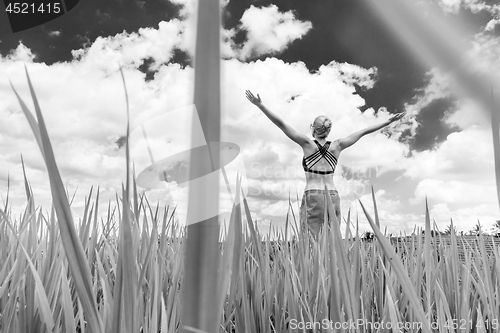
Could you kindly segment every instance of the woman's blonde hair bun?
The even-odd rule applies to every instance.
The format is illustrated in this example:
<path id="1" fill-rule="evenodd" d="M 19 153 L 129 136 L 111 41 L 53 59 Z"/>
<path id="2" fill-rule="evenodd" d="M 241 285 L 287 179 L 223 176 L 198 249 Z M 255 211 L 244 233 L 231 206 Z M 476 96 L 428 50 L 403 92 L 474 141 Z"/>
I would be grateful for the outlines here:
<path id="1" fill-rule="evenodd" d="M 332 123 L 330 119 L 325 116 L 318 116 L 314 121 L 312 125 L 313 131 L 313 136 L 315 136 L 319 138 L 323 138 L 327 137 L 331 129 L 332 125 Z"/>

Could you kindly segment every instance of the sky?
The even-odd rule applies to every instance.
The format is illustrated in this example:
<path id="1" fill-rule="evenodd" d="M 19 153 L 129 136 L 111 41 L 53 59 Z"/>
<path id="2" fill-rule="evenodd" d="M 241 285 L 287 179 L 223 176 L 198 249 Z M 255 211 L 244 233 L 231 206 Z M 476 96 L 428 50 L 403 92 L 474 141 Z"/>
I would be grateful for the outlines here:
<path id="1" fill-rule="evenodd" d="M 500 217 L 496 194 L 490 112 L 481 103 L 461 91 L 447 65 L 434 61 L 425 48 L 405 30 L 406 20 L 380 12 L 366 0 L 278 0 L 272 1 L 222 0 L 221 54 L 222 140 L 239 146 L 239 154 L 227 171 L 243 171 L 249 206 L 260 229 L 282 228 L 291 204 L 296 214 L 306 181 L 301 167 L 302 151 L 245 98 L 245 89 L 259 93 L 265 105 L 298 131 L 310 135 L 309 126 L 317 115 L 326 115 L 334 122 L 329 140 L 339 139 L 361 129 L 387 120 L 393 113 L 407 111 L 407 116 L 400 121 L 361 139 L 357 144 L 342 152 L 334 178 L 340 195 L 343 215 L 358 218 L 361 231 L 371 230 L 356 200 L 361 200 L 372 213 L 371 186 L 375 193 L 381 224 L 390 234 L 409 233 L 424 224 L 425 202 L 427 198 L 431 217 L 443 231 L 452 219 L 458 230 L 469 231 L 480 221 L 486 230 Z M 0 196 L 5 201 L 8 184 L 12 212 L 20 213 L 26 204 L 21 155 L 38 205 L 50 212 L 50 188 L 43 160 L 27 121 L 10 86 L 10 81 L 34 113 L 23 66 L 28 70 L 43 112 L 63 180 L 70 195 L 76 193 L 72 205 L 75 218 L 81 217 L 84 200 L 92 186 L 100 188 L 101 205 L 114 200 L 125 177 L 125 155 L 123 142 L 126 126 L 126 104 L 119 68 L 123 69 L 129 98 L 133 135 L 140 137 L 144 128 L 151 142 L 154 160 L 172 161 L 172 156 L 197 145 L 190 142 L 194 72 L 193 67 L 196 7 L 191 0 L 82 1 L 70 12 L 43 25 L 12 34 L 5 13 L 0 14 Z M 487 81 L 499 74 L 500 5 L 491 1 L 469 0 L 424 0 L 409 4 L 439 39 L 434 48 L 443 53 L 452 54 L 459 67 Z M 170 182 L 164 189 L 153 189 L 146 192 L 150 201 L 180 207 L 186 204 L 187 185 Z M 149 166 L 147 150 L 140 142 L 131 140 L 137 174 Z M 227 212 L 232 202 L 223 195 L 222 210 Z M 438 27 L 437 22 L 446 22 L 444 28 Z M 179 208 L 180 221 L 185 217 Z"/>

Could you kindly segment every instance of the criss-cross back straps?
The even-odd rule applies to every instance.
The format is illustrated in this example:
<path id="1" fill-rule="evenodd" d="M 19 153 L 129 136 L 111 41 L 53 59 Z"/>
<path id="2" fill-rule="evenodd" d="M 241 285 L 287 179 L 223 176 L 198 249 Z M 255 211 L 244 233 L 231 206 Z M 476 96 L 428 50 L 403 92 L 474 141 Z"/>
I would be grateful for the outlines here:
<path id="1" fill-rule="evenodd" d="M 332 142 L 328 141 L 322 146 L 316 139 L 314 141 L 318 147 L 317 151 L 307 157 L 304 157 L 303 162 L 303 166 L 305 171 L 315 173 L 324 174 L 328 174 L 333 173 L 337 164 L 337 160 L 335 156 L 329 151 L 330 143 Z M 326 160 L 333 170 L 330 171 L 320 171 L 312 170 L 312 167 L 318 163 L 322 158 L 326 159 Z"/>

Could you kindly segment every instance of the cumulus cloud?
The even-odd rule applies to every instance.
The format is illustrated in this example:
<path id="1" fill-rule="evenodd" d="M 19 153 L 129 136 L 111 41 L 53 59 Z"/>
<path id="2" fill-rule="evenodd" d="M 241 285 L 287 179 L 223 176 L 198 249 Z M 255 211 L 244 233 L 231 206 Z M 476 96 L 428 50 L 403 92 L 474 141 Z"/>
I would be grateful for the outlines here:
<path id="1" fill-rule="evenodd" d="M 478 34 L 472 44 L 472 46 L 465 55 L 467 61 L 467 65 L 470 65 L 471 69 L 487 77 L 493 82 L 497 82 L 497 80 L 492 80 L 490 76 L 496 77 L 493 74 L 500 72 L 500 64 L 498 61 L 498 52 L 500 49 L 500 42 L 497 37 L 486 34 Z"/>
<path id="2" fill-rule="evenodd" d="M 240 20 L 241 24 L 238 28 L 245 30 L 247 34 L 247 39 L 243 45 L 237 48 L 237 53 L 241 59 L 247 59 L 253 57 L 257 57 L 263 54 L 271 54 L 281 52 L 292 42 L 303 37 L 312 27 L 311 22 L 304 22 L 297 19 L 292 11 L 280 12 L 277 6 L 273 5 L 259 8 L 253 6 L 246 10 Z"/>
<path id="3" fill-rule="evenodd" d="M 124 32 L 110 37 L 98 37 L 89 48 L 80 49 L 72 52 L 74 58 L 88 63 L 92 63 L 95 66 L 101 65 L 101 70 L 105 69 L 110 72 L 116 71 L 119 66 L 131 66 L 135 68 L 139 67 L 145 59 L 149 58 L 153 59 L 152 69 L 157 69 L 160 64 L 168 62 L 171 58 L 176 48 L 183 48 L 185 42 L 183 33 L 185 27 L 184 23 L 175 19 L 167 22 L 160 22 L 158 29 L 150 28 L 140 28 L 138 32 L 128 33 Z"/>
<path id="4" fill-rule="evenodd" d="M 280 60 L 271 58 L 247 64 L 233 60 L 227 61 L 224 66 L 225 78 L 224 85 L 235 90 L 235 96 L 227 99 L 225 109 L 228 117 L 225 126 L 227 133 L 250 145 L 257 151 L 267 149 L 280 155 L 279 161 L 283 166 L 299 164 L 302 153 L 300 148 L 292 151 L 286 148 L 289 144 L 289 139 L 264 116 L 260 111 L 247 101 L 243 93 L 247 88 L 259 94 L 266 105 L 301 133 L 310 133 L 309 124 L 320 114 L 327 115 L 333 122 L 331 140 L 342 138 L 360 129 L 386 120 L 390 115 L 386 112 L 380 112 L 376 115 L 373 111 L 360 112 L 359 108 L 364 105 L 364 100 L 356 93 L 352 84 L 346 84 L 339 67 L 348 72 L 348 65 L 340 65 L 334 62 L 327 66 L 321 67 L 317 73 L 311 74 L 303 63 L 287 64 Z M 360 141 L 355 149 L 343 151 L 343 157 L 359 168 L 369 165 L 395 165 L 394 161 L 405 156 L 405 146 L 393 139 L 389 139 L 380 132 Z M 360 84 L 373 84 L 367 80 L 372 70 L 367 69 L 359 80 Z M 260 137 L 267 137 L 269 142 L 260 142 Z M 361 69 L 354 65 L 356 71 Z M 386 154 L 380 154 L 383 149 Z"/>
<path id="5" fill-rule="evenodd" d="M 101 198 L 112 197 L 111 192 L 119 187 L 124 175 L 123 152 L 116 143 L 125 131 L 125 105 L 123 89 L 117 67 L 111 61 L 116 60 L 125 65 L 124 70 L 129 96 L 133 128 L 151 118 L 189 105 L 192 92 L 192 69 L 174 64 L 160 65 L 154 79 L 146 82 L 143 74 L 137 68 L 145 56 L 163 57 L 166 62 L 180 30 L 175 21 L 169 26 L 164 25 L 157 32 L 144 29 L 135 34 L 120 34 L 114 37 L 98 39 L 91 47 L 75 52 L 75 59 L 69 63 L 57 63 L 50 66 L 39 63 L 30 63 L 28 68 L 42 108 L 63 177 L 72 191 L 78 186 L 80 196 L 93 185 L 100 185 L 103 190 Z M 311 74 L 303 63 L 286 63 L 273 57 L 263 61 L 244 63 L 234 59 L 223 61 L 223 140 L 237 143 L 242 149 L 242 156 L 246 162 L 261 162 L 260 166 L 246 165 L 261 172 L 271 163 L 274 167 L 270 179 L 260 178 L 249 171 L 248 183 L 262 195 L 254 195 L 256 207 L 268 207 L 265 203 L 274 200 L 275 216 L 287 213 L 279 211 L 291 194 L 294 201 L 302 195 L 304 185 L 303 174 L 300 168 L 301 148 L 291 146 L 287 138 L 245 98 L 244 91 L 248 88 L 260 93 L 266 104 L 301 132 L 309 133 L 308 125 L 319 113 L 329 115 L 334 122 L 335 138 L 345 136 L 351 132 L 386 119 L 389 114 L 368 112 L 362 113 L 357 109 L 365 103 L 355 92 L 354 84 L 373 86 L 373 69 L 363 69 L 357 66 L 332 62 Z M 20 171 L 20 151 L 23 155 L 33 187 L 42 189 L 48 186 L 42 159 L 27 123 L 6 81 L 1 81 L 0 89 L 7 98 L 0 101 L 1 118 L 8 120 L 1 123 L 2 143 L 0 148 L 2 169 L 14 174 Z M 27 103 L 29 98 L 21 60 L 31 51 L 20 44 L 17 51 L 0 61 L 1 70 L 9 76 Z M 169 134 L 162 138 L 173 150 L 189 141 L 188 129 L 191 123 L 173 119 L 164 126 Z M 360 144 L 360 149 L 345 153 L 346 164 L 370 165 L 371 161 L 389 166 L 390 157 L 380 163 L 380 158 L 371 153 L 373 146 Z M 377 146 L 386 148 L 393 161 L 402 157 L 405 147 L 379 133 L 373 137 Z M 163 50 L 149 47 L 165 37 L 167 32 L 173 35 Z M 256 218 L 268 218 L 269 209 L 256 213 Z M 17 182 L 23 178 L 13 177 Z"/>
<path id="6" fill-rule="evenodd" d="M 484 110 L 484 106 L 480 105 L 477 101 L 467 98 L 463 98 L 456 102 L 456 108 L 452 112 L 448 112 L 443 119 L 444 122 L 450 126 L 456 126 L 462 129 L 466 129 L 474 126 L 478 126 L 487 132 L 491 124 L 490 116 L 486 110 Z"/>
<path id="7" fill-rule="evenodd" d="M 476 224 L 478 219 L 487 225 L 494 222 L 499 216 L 496 194 L 490 112 L 484 108 L 484 101 L 476 101 L 455 86 L 453 76 L 434 69 L 428 73 L 428 84 L 418 92 L 414 102 L 406 106 L 410 115 L 418 115 L 419 110 L 440 99 L 453 99 L 452 106 L 440 120 L 446 126 L 459 130 L 448 135 L 442 143 L 431 149 L 418 152 L 412 152 L 412 156 L 405 160 L 405 175 L 418 183 L 409 202 L 414 205 L 421 204 L 427 196 L 431 204 L 431 216 L 433 213 L 439 226 L 444 228 L 452 217 L 460 230 L 470 230 L 470 224 Z M 496 77 L 500 71 L 497 54 L 498 41 L 495 37 L 480 33 L 476 35 L 472 47 L 464 54 L 463 61 L 465 65 L 471 72 L 484 74 L 484 80 Z M 408 128 L 413 135 L 420 124 L 415 122 Z"/>
<path id="8" fill-rule="evenodd" d="M 500 23 L 500 19 L 498 18 L 493 18 L 487 23 L 484 29 L 484 30 L 488 32 L 493 31 L 494 31 L 495 27 Z"/>
<path id="9" fill-rule="evenodd" d="M 244 12 L 240 20 L 240 25 L 233 29 L 221 29 L 221 36 L 222 40 L 221 53 L 224 58 L 237 58 L 242 60 L 267 54 L 276 54 L 282 52 L 295 40 L 302 38 L 312 27 L 311 22 L 298 20 L 292 11 L 280 12 L 277 6 L 273 5 L 266 7 L 258 8 L 253 5 Z M 80 57 L 84 53 L 92 54 L 93 49 L 99 50 L 104 44 L 108 48 L 109 56 L 119 58 L 115 51 L 121 51 L 121 46 L 127 38 L 143 44 L 144 48 L 138 49 L 134 59 L 122 59 L 126 61 L 140 61 L 145 58 L 144 53 L 160 55 L 159 59 L 154 58 L 158 64 L 165 59 L 165 54 L 161 55 L 153 51 L 162 50 L 167 52 L 176 47 L 193 56 L 195 48 L 194 42 L 197 13 L 197 3 L 193 0 L 172 0 L 173 3 L 181 6 L 181 14 L 182 20 L 174 20 L 167 22 L 161 22 L 158 30 L 149 28 L 141 29 L 136 33 L 129 34 L 123 33 L 110 38 L 98 38 L 89 50 L 79 50 L 72 53 L 76 57 Z M 246 32 L 247 40 L 239 45 L 234 42 L 236 34 L 242 30 Z M 152 34 L 157 34 L 164 37 L 163 42 L 158 45 L 151 45 L 147 43 L 152 40 L 156 41 L 161 40 Z M 229 0 L 221 1 L 222 9 L 228 4 Z M 351 71 L 350 75 L 357 75 Z"/>
<path id="10" fill-rule="evenodd" d="M 319 68 L 319 72 L 324 75 L 330 75 L 338 78 L 350 86 L 356 85 L 367 89 L 372 89 L 376 81 L 377 73 L 377 69 L 373 67 L 368 69 L 353 64 L 332 62 L 325 66 L 323 65 Z"/>
<path id="11" fill-rule="evenodd" d="M 411 115 L 417 114 L 419 110 L 427 106 L 432 102 L 438 99 L 449 97 L 452 92 L 450 85 L 451 76 L 441 72 L 438 68 L 434 68 L 426 73 L 426 77 L 429 82 L 422 88 L 417 90 L 416 92 L 419 97 L 416 102 L 407 106 L 407 111 Z"/>
<path id="12" fill-rule="evenodd" d="M 441 0 L 440 3 L 442 7 L 446 10 L 454 13 L 458 12 L 459 9 L 462 2 L 462 0 Z"/>
<path id="13" fill-rule="evenodd" d="M 431 215 L 439 225 L 440 230 L 443 232 L 453 219 L 454 225 L 458 232 L 462 232 L 466 233 L 469 231 L 474 229 L 478 222 L 481 223 L 482 229 L 484 231 L 488 231 L 495 221 L 498 220 L 498 216 L 495 212 L 497 204 L 483 203 L 473 206 L 467 205 L 463 205 L 460 207 L 452 207 L 447 203 L 437 203 L 430 210 Z"/>
<path id="14" fill-rule="evenodd" d="M 496 188 L 493 183 L 488 184 L 484 183 L 483 184 L 464 181 L 452 180 L 447 181 L 439 179 L 425 179 L 420 181 L 415 191 L 416 197 L 420 199 L 427 197 L 434 202 L 450 204 L 456 206 L 462 206 L 466 205 L 471 206 L 477 206 L 481 204 L 493 204 L 498 201 L 495 199 Z"/>
<path id="15" fill-rule="evenodd" d="M 10 61 L 17 62 L 22 62 L 31 63 L 36 57 L 36 55 L 28 48 L 21 42 L 20 42 L 17 48 L 9 53 L 6 58 Z"/>
<path id="16" fill-rule="evenodd" d="M 465 9 L 469 10 L 473 13 L 477 13 L 483 11 L 488 12 L 492 17 L 491 19 L 483 28 L 484 31 L 493 31 L 496 25 L 500 24 L 500 4 L 493 1 L 477 0 L 440 0 L 439 3 L 441 7 L 446 12 L 457 14 L 460 9 Z"/>
<path id="17" fill-rule="evenodd" d="M 57 30 L 53 31 L 49 31 L 48 34 L 51 37 L 58 37 L 60 36 L 62 32 Z"/>
<path id="18" fill-rule="evenodd" d="M 498 14 L 498 4 L 483 0 L 440 0 L 439 3 L 443 9 L 449 12 L 456 13 L 462 8 L 468 9 L 475 13 L 485 10 L 493 14 Z"/>
<path id="19" fill-rule="evenodd" d="M 477 126 L 471 126 L 470 128 L 459 132 L 451 133 L 444 142 L 435 149 L 415 153 L 412 158 L 407 160 L 406 170 L 406 175 L 415 178 L 437 178 L 445 180 L 476 181 L 483 181 L 492 180 L 494 172 L 493 151 L 491 136 L 491 132 L 484 130 Z"/>
<path id="20" fill-rule="evenodd" d="M 483 107 L 492 101 L 475 101 L 471 99 L 474 95 L 464 93 L 463 86 L 458 88 L 453 73 L 446 74 L 436 69 L 429 71 L 427 85 L 417 92 L 414 101 L 406 106 L 409 116 L 416 116 L 424 108 L 441 99 L 452 100 L 451 106 L 442 118 L 435 121 L 441 121 L 443 125 L 458 131 L 448 135 L 442 143 L 430 149 L 414 153 L 402 163 L 405 169 L 404 176 L 417 182 L 416 188 L 412 189 L 413 196 L 408 202 L 414 206 L 421 205 L 427 197 L 431 205 L 431 212 L 440 227 L 445 227 L 452 217 L 460 230 L 468 230 L 480 219 L 481 223 L 492 224 L 499 215 L 496 194 L 490 115 L 490 111 Z M 483 82 L 499 82 L 496 78 L 500 72 L 498 57 L 498 39 L 490 34 L 480 33 L 475 35 L 470 48 L 465 51 L 462 58 L 463 66 L 472 74 L 480 74 Z M 478 1 L 451 1 L 441 1 L 450 11 L 467 8 L 478 12 L 484 4 Z M 415 121 L 406 123 L 407 131 L 413 136 L 420 125 Z M 488 8 L 492 14 L 497 9 Z"/>
<path id="21" fill-rule="evenodd" d="M 148 83 L 144 81 L 144 74 L 137 69 L 146 38 L 142 33 L 133 37 L 121 35 L 107 44 L 101 41 L 94 45 L 94 49 L 88 50 L 72 62 L 49 65 L 32 62 L 34 57 L 31 51 L 22 44 L 8 56 L 0 59 L 0 71 L 5 74 L 0 83 L 3 98 L 0 102 L 0 115 L 3 120 L 0 124 L 0 168 L 10 175 L 11 184 L 22 182 L 20 160 L 22 153 L 27 169 L 27 174 L 40 203 L 47 208 L 50 198 L 47 194 L 48 182 L 42 158 L 27 122 L 9 85 L 9 78 L 30 108 L 34 111 L 27 85 L 23 64 L 26 63 L 41 106 L 62 176 L 71 191 L 80 188 L 78 199 L 93 185 L 99 185 L 102 191 L 102 198 L 112 199 L 124 178 L 123 150 L 119 150 L 116 141 L 125 134 L 125 97 L 120 76 L 117 70 L 119 63 L 106 62 L 106 55 L 112 60 L 122 57 L 125 67 L 124 72 L 128 87 L 131 113 L 133 124 L 140 120 L 140 116 L 146 114 L 153 116 L 190 103 L 192 75 L 192 68 L 183 69 L 178 65 L 163 66 L 158 73 L 158 80 Z M 23 198 L 22 192 L 12 194 L 12 200 Z M 161 34 L 152 34 L 159 39 L 156 44 L 162 44 Z M 2 186 L 6 184 L 6 176 L 2 173 Z M 169 56 L 165 46 L 165 60 Z M 174 30 L 170 40 L 177 36 Z M 100 52 L 95 48 L 101 46 Z"/>
<path id="22" fill-rule="evenodd" d="M 499 216 L 496 191 L 493 156 L 493 150 L 490 131 L 477 125 L 473 125 L 459 132 L 450 134 L 444 142 L 435 149 L 417 153 L 411 158 L 407 160 L 407 168 L 406 175 L 418 180 L 411 203 L 416 204 L 421 203 L 426 197 L 435 204 L 445 204 L 449 208 L 446 213 L 453 212 L 447 215 L 442 210 L 435 216 L 441 226 L 446 225 L 451 217 L 460 222 L 459 229 L 463 231 L 467 224 L 474 223 L 478 219 L 487 224 L 492 224 Z"/>
<path id="23" fill-rule="evenodd" d="M 405 110 L 410 117 L 404 126 L 414 137 L 420 125 L 414 117 L 418 116 L 421 110 L 429 107 L 434 103 L 441 101 L 448 101 L 449 108 L 440 119 L 435 120 L 442 122 L 443 127 L 463 129 L 467 129 L 471 126 L 477 125 L 485 130 L 489 130 L 490 126 L 490 110 L 485 108 L 485 105 L 490 105 L 491 101 L 473 99 L 478 95 L 464 90 L 464 86 L 457 85 L 457 80 L 453 73 L 446 73 L 437 68 L 433 68 L 426 73 L 427 84 L 423 87 L 417 90 L 413 101 L 405 106 Z M 464 62 L 470 71 L 471 75 L 477 74 L 478 75 L 485 74 L 483 82 L 487 81 L 489 77 L 494 78 L 493 73 L 500 73 L 499 63 L 493 53 L 498 49 L 498 41 L 494 41 L 490 38 L 482 35 L 478 35 L 477 40 L 473 43 L 474 47 L 464 54 Z M 485 90 L 492 88 L 484 86 Z M 485 40 L 486 43 L 480 42 Z"/>
<path id="24" fill-rule="evenodd" d="M 176 48 L 189 52 L 190 32 L 187 21 L 173 20 L 161 23 L 157 29 L 145 28 L 133 33 L 122 33 L 112 37 L 100 38 L 81 50 L 74 50 L 74 61 L 49 65 L 34 62 L 35 54 L 21 44 L 7 56 L 0 59 L 0 71 L 9 77 L 27 103 L 30 99 L 24 74 L 23 63 L 27 63 L 46 121 L 63 177 L 70 193 L 79 188 L 74 207 L 81 208 L 82 198 L 93 184 L 101 186 L 101 199 L 113 199 L 124 178 L 124 154 L 116 142 L 125 134 L 125 99 L 118 68 L 123 65 L 129 96 L 133 130 L 154 117 L 189 106 L 192 102 L 193 69 L 168 62 Z M 249 200 L 254 218 L 279 224 L 286 217 L 289 197 L 297 210 L 305 183 L 300 164 L 303 152 L 244 97 L 246 88 L 260 94 L 266 106 L 301 133 L 310 134 L 309 125 L 317 115 L 325 114 L 334 122 L 330 140 L 341 138 L 361 129 L 385 121 L 390 116 L 386 109 L 358 111 L 366 103 L 356 92 L 356 85 L 370 90 L 376 82 L 377 69 L 333 62 L 323 66 L 312 74 L 303 62 L 289 63 L 270 57 L 263 61 L 243 62 L 235 57 L 278 52 L 311 29 L 310 24 L 297 20 L 291 12 L 281 13 L 272 6 L 263 8 L 252 7 L 242 18 L 241 28 L 247 30 L 248 41 L 238 48 L 230 47 L 236 30 L 222 32 L 226 35 L 225 52 L 233 52 L 233 58 L 222 61 L 222 140 L 239 144 L 246 167 L 249 189 Z M 475 145 L 474 142 L 490 142 L 490 135 L 480 123 L 474 123 L 474 110 L 463 103 L 444 119 L 451 124 L 458 124 L 463 130 L 449 136 L 445 142 L 435 149 L 408 156 L 408 146 L 399 141 L 400 133 L 415 123 L 395 123 L 384 132 L 373 133 L 342 153 L 335 180 L 342 197 L 342 211 L 346 214 L 353 200 L 369 192 L 370 176 L 355 178 L 340 177 L 343 170 L 366 171 L 376 169 L 381 173 L 397 170 L 406 174 L 400 181 L 410 179 L 419 186 L 412 190 L 415 203 L 422 200 L 424 193 L 436 193 L 435 203 L 442 199 L 449 209 L 455 209 L 452 192 L 472 188 L 477 195 L 484 195 L 477 186 L 492 180 L 491 145 Z M 0 184 L 5 185 L 8 173 L 12 184 L 22 185 L 20 157 L 22 151 L 28 175 L 40 204 L 50 201 L 48 180 L 40 153 L 7 80 L 3 79 L 0 83 L 3 98 L 0 103 L 0 173 Z M 411 230 L 416 223 L 423 223 L 422 215 L 411 212 L 405 200 L 381 189 L 377 194 L 381 216 L 392 233 L 400 229 Z M 170 152 L 185 149 L 189 139 L 189 121 L 173 116 L 169 121 L 157 125 L 165 129 L 164 136 L 150 139 Z M 414 115 L 422 105 L 447 94 L 446 81 L 434 72 L 432 79 L 414 108 Z M 186 187 L 172 185 L 170 189 L 148 193 L 167 205 L 186 196 Z M 137 69 L 148 58 L 153 59 L 154 78 L 146 83 L 143 73 Z M 13 201 L 23 202 L 23 186 L 11 190 Z M 472 201 L 470 209 L 491 209 L 489 200 L 485 206 Z M 256 13 L 266 18 L 267 26 L 258 28 Z M 472 216 L 471 212 L 461 210 L 457 219 Z M 492 210 L 482 215 L 492 216 L 496 213 Z M 470 162 L 464 164 L 464 155 Z"/>
<path id="25" fill-rule="evenodd" d="M 382 231 L 395 236 L 404 235 L 408 235 L 412 233 L 415 227 L 422 227 L 424 224 L 423 214 L 419 214 L 407 212 L 403 209 L 404 203 L 393 195 L 384 190 L 376 190 L 375 197 L 380 225 Z M 348 207 L 351 211 L 351 222 L 358 221 L 359 225 L 360 233 L 367 231 L 373 231 L 364 212 L 357 201 L 352 201 Z M 374 207 L 371 190 L 359 197 L 359 198 L 370 217 L 374 220 L 375 216 Z M 420 211 L 424 212 L 425 206 L 422 206 Z M 343 208 L 343 215 L 348 212 Z"/>
<path id="26" fill-rule="evenodd" d="M 192 103 L 192 68 L 184 68 L 175 64 L 160 66 L 170 60 L 173 50 L 186 48 L 185 22 L 172 20 L 160 23 L 158 29 L 144 28 L 135 33 L 123 33 L 105 38 L 99 38 L 87 47 L 73 52 L 74 60 L 68 63 L 57 63 L 50 66 L 33 62 L 36 56 L 22 43 L 6 57 L 0 59 L 1 70 L 5 75 L 0 85 L 4 97 L 0 103 L 0 112 L 3 120 L 0 124 L 1 132 L 0 156 L 2 184 L 6 184 L 9 173 L 11 184 L 23 180 L 15 176 L 20 170 L 20 154 L 22 153 L 35 194 L 48 185 L 44 165 L 30 129 L 9 86 L 9 77 L 27 104 L 31 105 L 24 74 L 23 63 L 27 63 L 46 121 L 62 174 L 69 186 L 78 184 L 85 190 L 97 184 L 112 198 L 123 177 L 123 153 L 116 142 L 125 134 L 125 105 L 123 88 L 117 69 L 123 66 L 129 92 L 132 126 L 136 126 L 144 120 Z M 145 59 L 153 59 L 152 69 L 157 71 L 157 79 L 148 83 L 144 82 L 144 74 L 137 69 Z M 47 203 L 49 196 L 42 192 L 42 202 Z M 184 139 L 189 142 L 189 136 L 175 135 Z M 181 133 L 183 127 L 177 127 Z M 182 124 L 186 127 L 191 124 Z"/>

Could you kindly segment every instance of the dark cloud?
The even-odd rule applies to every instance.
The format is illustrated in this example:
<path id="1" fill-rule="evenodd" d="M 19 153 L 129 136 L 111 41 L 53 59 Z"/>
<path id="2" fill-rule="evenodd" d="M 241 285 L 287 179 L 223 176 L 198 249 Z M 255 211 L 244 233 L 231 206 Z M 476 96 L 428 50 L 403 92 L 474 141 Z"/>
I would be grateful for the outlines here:
<path id="1" fill-rule="evenodd" d="M 160 67 L 153 57 L 149 57 L 144 59 L 142 64 L 138 68 L 138 70 L 145 74 L 145 81 L 150 81 L 154 80 L 155 75 L 158 71 Z M 174 49 L 171 59 L 170 58 L 169 63 L 174 63 L 178 64 L 183 68 L 192 64 L 192 60 L 190 56 L 184 51 L 179 49 Z"/>
<path id="2" fill-rule="evenodd" d="M 56 62 L 71 61 L 72 57 L 71 51 L 87 46 L 89 42 L 93 42 L 98 37 L 113 36 L 124 31 L 130 33 L 136 31 L 140 28 L 153 27 L 157 28 L 159 22 L 179 17 L 180 6 L 164 0 L 134 1 L 113 1 L 87 0 L 82 2 L 66 14 L 41 26 L 36 27 L 13 34 L 9 26 L 7 15 L 1 10 L 0 15 L 0 55 L 4 56 L 17 47 L 20 40 L 38 56 L 36 61 L 44 62 L 49 65 Z M 61 31 L 65 33 L 59 38 L 51 38 L 46 31 Z"/>
<path id="3" fill-rule="evenodd" d="M 181 68 L 185 68 L 187 66 L 191 66 L 192 64 L 192 59 L 189 55 L 189 54 L 182 50 L 178 49 L 174 49 L 172 57 L 169 61 L 173 63 L 180 64 Z"/>
<path id="4" fill-rule="evenodd" d="M 393 33 L 364 0 L 307 1 L 299 0 L 279 0 L 267 1 L 242 0 L 230 2 L 225 10 L 231 14 L 224 16 L 224 26 L 229 29 L 237 27 L 240 19 L 246 9 L 251 5 L 259 7 L 274 4 L 282 11 L 292 10 L 298 19 L 312 22 L 313 28 L 303 38 L 293 43 L 278 57 L 287 62 L 303 61 L 312 72 L 332 61 L 352 63 L 366 68 L 377 67 L 377 84 L 371 89 L 356 87 L 356 92 L 367 101 L 363 109 L 372 107 L 376 110 L 386 106 L 389 112 L 399 112 L 404 109 L 404 105 L 412 100 L 417 90 L 426 84 L 425 73 L 430 69 L 423 66 L 412 53 Z M 468 9 L 462 9 L 455 15 L 445 15 L 451 24 L 458 24 L 466 32 L 467 38 L 480 31 L 492 17 L 486 10 L 474 14 Z M 240 30 L 236 36 L 236 42 L 241 43 L 246 39 L 246 33 Z M 432 10 L 441 11 L 439 5 L 433 0 L 427 0 L 428 4 Z M 268 56 L 261 56 L 262 60 Z"/>
<path id="5" fill-rule="evenodd" d="M 451 127 L 442 120 L 446 113 L 453 109 L 454 105 L 454 100 L 447 98 L 445 99 L 438 99 L 433 101 L 428 105 L 420 110 L 416 117 L 416 121 L 421 125 L 417 129 L 415 135 L 410 142 L 410 149 L 418 151 L 429 150 L 444 141 L 449 134 L 460 131 L 458 127 Z"/>
<path id="6" fill-rule="evenodd" d="M 377 83 L 373 89 L 368 90 L 357 87 L 357 91 L 366 101 L 366 108 L 371 107 L 375 109 L 385 106 L 391 111 L 402 110 L 404 104 L 414 96 L 414 90 L 424 84 L 423 76 L 427 70 L 418 64 L 399 41 L 395 39 L 385 26 L 366 5 L 364 1 L 356 0 L 315 1 L 289 0 L 271 1 L 282 11 L 293 10 L 297 19 L 311 21 L 313 28 L 302 39 L 291 44 L 279 57 L 287 62 L 303 61 L 310 70 L 314 71 L 332 61 L 353 63 L 366 68 L 377 67 L 378 71 Z M 237 26 L 244 10 L 252 4 L 256 6 L 269 6 L 270 1 L 231 1 L 226 9 L 232 14 L 224 20 L 225 28 L 233 28 Z M 243 41 L 246 33 L 240 32 L 236 37 L 237 41 Z"/>
<path id="7" fill-rule="evenodd" d="M 126 136 L 122 136 L 114 142 L 116 143 L 118 149 L 120 149 L 125 145 L 126 141 Z"/>
<path id="8" fill-rule="evenodd" d="M 147 57 L 149 58 L 144 59 L 142 65 L 139 66 L 138 69 L 140 71 L 146 75 L 145 81 L 150 81 L 154 79 L 154 74 L 155 76 L 156 71 L 152 69 L 152 65 L 153 66 L 155 62 L 153 58 L 151 57 Z"/>

